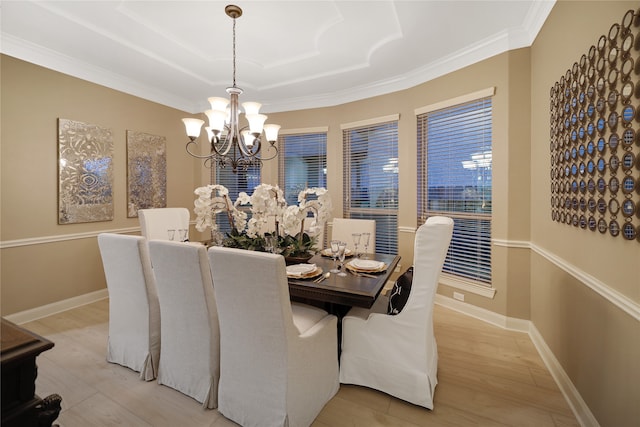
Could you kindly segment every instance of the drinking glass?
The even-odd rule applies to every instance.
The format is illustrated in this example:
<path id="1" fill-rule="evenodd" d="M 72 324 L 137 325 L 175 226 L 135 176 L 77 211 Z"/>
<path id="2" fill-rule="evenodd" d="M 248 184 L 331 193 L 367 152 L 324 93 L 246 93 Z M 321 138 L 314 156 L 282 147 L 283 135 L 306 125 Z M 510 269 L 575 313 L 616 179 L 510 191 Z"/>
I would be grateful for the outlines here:
<path id="1" fill-rule="evenodd" d="M 274 236 L 270 235 L 265 235 L 265 248 L 269 253 L 273 253 L 275 252 L 274 247 L 275 244 L 274 239 L 275 241 Z"/>
<path id="2" fill-rule="evenodd" d="M 176 230 L 174 229 L 168 229 L 167 231 L 169 240 L 172 241 L 175 239 L 175 234 Z"/>
<path id="3" fill-rule="evenodd" d="M 180 241 L 183 242 L 187 242 L 188 240 L 188 229 L 180 229 L 178 230 L 180 237 Z"/>
<path id="4" fill-rule="evenodd" d="M 333 269 L 330 270 L 331 273 L 339 273 L 340 271 L 337 267 L 337 260 L 339 252 L 339 247 L 340 241 L 338 240 L 332 240 L 330 243 L 331 252 L 334 263 Z"/>
<path id="5" fill-rule="evenodd" d="M 347 246 L 346 242 L 340 242 L 338 245 L 338 255 L 340 263 L 340 266 L 338 276 L 346 276 L 346 274 L 344 270 L 344 263 L 346 252 L 346 246 Z"/>
<path id="6" fill-rule="evenodd" d="M 362 242 L 364 246 L 364 252 L 363 259 L 368 259 L 367 255 L 366 255 L 368 252 L 368 248 L 370 241 L 370 233 L 362 233 Z"/>
<path id="7" fill-rule="evenodd" d="M 361 237 L 361 233 L 352 233 L 353 240 L 354 244 L 355 256 L 357 258 L 359 258 L 360 255 L 358 251 L 358 247 L 360 243 Z"/>

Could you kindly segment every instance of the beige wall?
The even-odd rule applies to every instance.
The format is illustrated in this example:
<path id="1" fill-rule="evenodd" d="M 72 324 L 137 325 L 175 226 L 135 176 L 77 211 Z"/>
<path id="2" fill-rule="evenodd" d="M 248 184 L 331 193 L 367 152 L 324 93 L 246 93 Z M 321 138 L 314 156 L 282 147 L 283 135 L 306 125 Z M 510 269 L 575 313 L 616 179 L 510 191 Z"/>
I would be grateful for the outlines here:
<path id="1" fill-rule="evenodd" d="M 194 173 L 199 169 L 198 163 L 184 154 L 185 138 L 180 119 L 185 113 L 20 61 L 3 55 L 1 61 L 1 238 L 3 246 L 1 253 L 1 313 L 6 315 L 106 288 L 95 236 L 98 231 L 138 228 L 138 218 L 126 218 L 126 130 L 134 130 L 167 137 L 167 206 L 193 206 Z M 62 225 L 57 224 L 57 118 L 72 119 L 112 129 L 114 141 L 114 221 Z M 46 239 L 58 239 L 62 242 L 40 243 Z M 94 237 L 78 238 L 86 233 Z"/>
<path id="2" fill-rule="evenodd" d="M 640 243 L 584 230 L 551 221 L 549 210 L 550 191 L 549 116 L 549 93 L 552 86 L 603 34 L 607 34 L 612 23 L 619 23 L 627 10 L 637 10 L 638 2 L 591 1 L 577 2 L 557 2 L 531 49 L 531 136 L 531 241 L 536 249 L 531 256 L 531 320 L 542 336 L 602 426 L 637 426 L 640 419 L 640 327 L 638 320 L 590 288 L 589 284 L 600 290 L 610 291 L 637 310 L 640 299 Z M 573 269 L 584 278 L 580 281 L 566 270 Z"/>
<path id="3" fill-rule="evenodd" d="M 528 165 L 510 171 L 509 164 L 510 158 L 527 160 L 529 156 L 529 49 L 522 49 L 503 54 L 407 90 L 329 108 L 313 109 L 269 115 L 269 120 L 280 124 L 284 129 L 328 126 L 328 188 L 333 198 L 335 216 L 342 216 L 342 136 L 340 125 L 399 113 L 399 247 L 402 269 L 413 263 L 413 231 L 417 224 L 417 169 L 416 120 L 415 109 L 492 87 L 496 88 L 493 104 L 493 179 L 494 237 L 501 239 L 528 239 L 528 192 L 529 182 Z M 494 268 L 493 285 L 498 291 L 492 300 L 472 294 L 466 294 L 466 301 L 502 314 L 524 319 L 529 318 L 528 253 L 508 248 L 495 248 L 493 255 Z M 271 164 L 265 167 L 265 178 L 276 182 L 277 175 Z M 441 286 L 438 292 L 452 297 L 453 288 Z M 509 113 L 512 102 L 519 108 L 516 114 Z M 515 188 L 524 189 L 523 193 L 510 197 Z M 509 209 L 513 209 L 517 219 L 510 220 Z M 515 258 L 513 266 L 508 264 L 508 257 Z M 512 288 L 508 280 L 517 277 Z M 510 148 L 511 137 L 518 143 Z"/>
<path id="4" fill-rule="evenodd" d="M 491 299 L 468 293 L 465 301 L 510 318 L 531 320 L 602 426 L 625 426 L 640 418 L 640 329 L 637 320 L 590 287 L 609 290 L 636 309 L 640 299 L 640 244 L 551 222 L 549 211 L 549 87 L 628 9 L 637 8 L 636 2 L 558 2 L 532 47 L 510 51 L 405 91 L 333 107 L 272 114 L 269 121 L 288 129 L 328 126 L 328 187 L 332 195 L 336 217 L 342 213 L 342 141 L 340 124 L 400 113 L 399 130 L 400 205 L 399 238 L 403 269 L 412 262 L 413 229 L 416 225 L 416 108 L 495 86 L 493 142 L 494 221 L 493 273 L 496 296 Z M 9 314 L 105 288 L 95 237 L 73 239 L 76 234 L 138 227 L 137 219 L 126 218 L 126 166 L 125 131 L 129 128 L 168 137 L 168 206 L 193 207 L 193 188 L 209 179 L 198 162 L 184 154 L 183 113 L 127 95 L 2 56 L 2 169 L 1 173 L 2 315 Z M 56 120 L 59 116 L 113 128 L 115 139 L 115 221 L 57 226 Z M 4 248 L 7 242 L 67 235 L 72 240 Z M 277 183 L 276 162 L 265 163 L 263 181 Z M 450 297 L 454 289 L 440 285 L 439 293 Z"/>

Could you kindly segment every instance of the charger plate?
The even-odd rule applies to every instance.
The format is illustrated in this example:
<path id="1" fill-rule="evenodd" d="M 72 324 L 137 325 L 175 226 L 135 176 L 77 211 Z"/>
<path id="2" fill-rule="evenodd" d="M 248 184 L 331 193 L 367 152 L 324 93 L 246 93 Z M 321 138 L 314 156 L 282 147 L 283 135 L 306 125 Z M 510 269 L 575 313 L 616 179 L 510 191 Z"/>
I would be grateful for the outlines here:
<path id="1" fill-rule="evenodd" d="M 372 260 L 354 259 L 346 264 L 346 267 L 351 270 L 356 272 L 371 273 L 376 273 L 386 271 L 387 266 L 384 262 Z"/>
<path id="2" fill-rule="evenodd" d="M 302 279 L 309 279 L 314 278 L 322 274 L 323 270 L 322 268 L 317 266 L 314 264 L 294 264 L 286 267 L 287 277 L 291 278 Z"/>

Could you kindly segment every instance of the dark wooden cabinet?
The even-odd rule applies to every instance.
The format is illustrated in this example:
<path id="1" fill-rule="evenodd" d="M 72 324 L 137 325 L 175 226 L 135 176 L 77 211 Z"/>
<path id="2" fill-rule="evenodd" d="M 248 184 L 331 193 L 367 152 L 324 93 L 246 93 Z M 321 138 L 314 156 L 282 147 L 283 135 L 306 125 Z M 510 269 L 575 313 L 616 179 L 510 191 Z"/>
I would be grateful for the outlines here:
<path id="1" fill-rule="evenodd" d="M 35 382 L 37 374 L 36 358 L 41 353 L 53 347 L 54 343 L 2 318 L 0 331 L 1 341 L 0 349 L 1 365 L 1 426 L 6 427 L 49 427 L 58 416 L 60 409 L 61 396 L 54 394 L 42 399 L 35 394 Z"/>

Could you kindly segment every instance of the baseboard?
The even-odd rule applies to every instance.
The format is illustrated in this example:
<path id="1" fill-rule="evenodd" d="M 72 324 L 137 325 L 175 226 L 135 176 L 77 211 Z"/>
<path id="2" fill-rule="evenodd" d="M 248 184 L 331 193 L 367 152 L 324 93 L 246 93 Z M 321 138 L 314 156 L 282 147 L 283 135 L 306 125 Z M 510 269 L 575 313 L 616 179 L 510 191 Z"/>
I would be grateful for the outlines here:
<path id="1" fill-rule="evenodd" d="M 435 303 L 442 306 L 502 328 L 527 333 L 531 339 L 546 366 L 559 388 L 568 404 L 582 427 L 599 427 L 599 424 L 555 356 L 531 321 L 522 319 L 512 318 L 438 294 L 436 294 Z"/>
<path id="2" fill-rule="evenodd" d="M 529 335 L 544 362 L 573 412 L 582 427 L 599 427 L 600 425 L 588 407 L 560 364 L 551 351 L 535 326 L 531 322 Z"/>
<path id="3" fill-rule="evenodd" d="M 4 318 L 16 324 L 22 324 L 65 311 L 84 305 L 108 298 L 108 291 L 106 288 L 101 290 L 45 305 L 6 316 Z"/>

